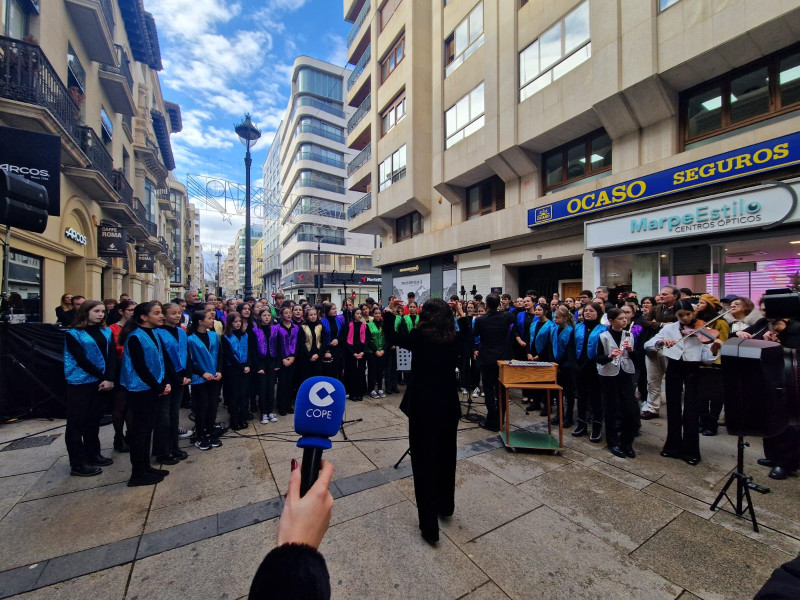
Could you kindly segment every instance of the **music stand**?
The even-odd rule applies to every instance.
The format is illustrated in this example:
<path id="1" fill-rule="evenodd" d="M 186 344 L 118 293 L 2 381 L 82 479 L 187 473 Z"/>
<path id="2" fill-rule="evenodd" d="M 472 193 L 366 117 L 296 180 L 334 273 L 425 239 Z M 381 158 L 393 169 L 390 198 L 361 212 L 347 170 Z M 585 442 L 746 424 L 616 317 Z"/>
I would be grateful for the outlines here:
<path id="1" fill-rule="evenodd" d="M 752 482 L 753 477 L 747 476 L 744 472 L 744 448 L 750 444 L 744 441 L 744 437 L 739 435 L 737 446 L 738 447 L 736 471 L 731 474 L 727 482 L 718 495 L 710 508 L 713 512 L 724 498 L 734 507 L 736 516 L 741 517 L 746 511 L 749 512 L 754 532 L 759 532 L 758 525 L 750 492 L 751 489 L 762 494 L 770 493 L 770 489 Z M 737 492 L 735 504 L 726 492 L 735 480 Z M 745 498 L 747 502 L 746 506 L 743 505 Z"/>

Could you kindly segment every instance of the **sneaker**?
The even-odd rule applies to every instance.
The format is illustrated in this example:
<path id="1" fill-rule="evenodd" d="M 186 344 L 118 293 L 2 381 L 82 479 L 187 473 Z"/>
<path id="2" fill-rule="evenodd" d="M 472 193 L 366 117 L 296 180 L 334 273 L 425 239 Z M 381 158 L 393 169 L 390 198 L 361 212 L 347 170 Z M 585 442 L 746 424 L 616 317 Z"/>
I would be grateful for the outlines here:
<path id="1" fill-rule="evenodd" d="M 475 398 L 481 397 L 480 396 L 480 389 L 479 387 L 475 387 L 472 393 L 472 397 Z"/>
<path id="2" fill-rule="evenodd" d="M 460 393 L 463 394 L 467 394 L 468 392 L 468 390 L 467 389 L 462 387 L 460 390 Z"/>
<path id="3" fill-rule="evenodd" d="M 345 396 L 345 399 L 350 399 L 350 395 L 348 392 Z"/>
<path id="4" fill-rule="evenodd" d="M 485 397 L 485 394 L 482 390 L 480 393 L 480 397 Z"/>
<path id="5" fill-rule="evenodd" d="M 181 438 L 186 438 L 191 436 L 192 435 L 192 431 L 181 428 L 178 428 L 178 437 Z"/>
<path id="6" fill-rule="evenodd" d="M 278 420 L 277 415 L 276 417 L 275 413 L 270 413 L 268 416 L 269 421 L 272 422 L 277 422 Z"/>
<path id="7" fill-rule="evenodd" d="M 210 438 L 210 443 L 211 447 L 215 448 L 219 447 L 223 445 L 221 440 L 215 437 Z"/>
<path id="8" fill-rule="evenodd" d="M 378 389 L 378 394 L 380 398 L 385 398 L 386 396 L 386 394 L 384 390 L 380 389 L 379 391 Z"/>
<path id="9" fill-rule="evenodd" d="M 379 398 L 379 394 L 376 390 L 372 390 L 370 393 L 370 396 L 374 399 L 375 399 Z"/>
<path id="10" fill-rule="evenodd" d="M 209 450 L 211 449 L 211 445 L 208 439 L 204 437 L 199 439 L 195 442 L 195 446 L 199 449 L 204 451 Z"/>
<path id="11" fill-rule="evenodd" d="M 266 424 L 269 422 L 269 418 L 267 414 L 262 414 L 261 419 L 261 424 Z"/>

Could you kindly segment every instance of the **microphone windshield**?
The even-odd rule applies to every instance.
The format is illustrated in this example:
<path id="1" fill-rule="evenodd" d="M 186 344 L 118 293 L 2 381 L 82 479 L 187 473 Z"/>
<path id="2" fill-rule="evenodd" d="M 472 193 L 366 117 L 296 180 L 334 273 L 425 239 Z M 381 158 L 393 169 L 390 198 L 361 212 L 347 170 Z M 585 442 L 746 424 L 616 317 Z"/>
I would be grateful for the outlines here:
<path id="1" fill-rule="evenodd" d="M 327 377 L 318 376 L 309 378 L 301 384 L 296 398 L 295 407 L 294 424 L 296 433 L 302 436 L 296 446 L 303 448 L 313 448 L 330 449 L 332 445 L 328 438 L 335 436 L 341 425 L 345 407 L 345 390 L 343 385 L 339 380 Z"/>

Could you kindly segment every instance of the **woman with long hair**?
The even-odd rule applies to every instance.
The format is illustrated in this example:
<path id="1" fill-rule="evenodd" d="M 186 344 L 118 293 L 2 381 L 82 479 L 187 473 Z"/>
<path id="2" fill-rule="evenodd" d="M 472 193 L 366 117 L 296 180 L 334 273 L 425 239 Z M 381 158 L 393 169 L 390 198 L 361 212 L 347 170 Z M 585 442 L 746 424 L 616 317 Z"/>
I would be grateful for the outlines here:
<path id="1" fill-rule="evenodd" d="M 188 454 L 179 448 L 179 428 L 180 406 L 185 390 L 190 381 L 188 366 L 188 347 L 186 331 L 180 326 L 184 315 L 183 311 L 177 303 L 163 304 L 164 325 L 155 330 L 172 365 L 171 390 L 168 400 L 160 402 L 154 430 L 153 447 L 153 454 L 161 464 L 173 465 L 187 458 Z"/>
<path id="2" fill-rule="evenodd" d="M 362 308 L 355 308 L 353 315 L 353 320 L 347 326 L 345 353 L 345 374 L 347 391 L 351 401 L 361 401 L 366 387 L 365 381 L 366 369 L 366 334 L 367 328 L 365 320 L 362 315 Z M 394 314 L 393 310 L 389 322 L 393 329 Z"/>
<path id="3" fill-rule="evenodd" d="M 100 467 L 112 464 L 112 459 L 102 456 L 99 438 L 99 429 L 104 403 L 102 394 L 113 389 L 116 370 L 116 355 L 110 330 L 105 325 L 106 310 L 101 302 L 91 300 L 83 303 L 77 310 L 73 328 L 65 332 L 64 371 L 67 382 L 67 420 L 64 438 L 71 466 L 71 475 L 87 477 L 97 475 L 103 471 Z"/>
<path id="4" fill-rule="evenodd" d="M 117 356 L 115 376 L 115 386 L 112 392 L 113 403 L 112 416 L 112 424 L 115 431 L 113 445 L 115 451 L 123 453 L 128 452 L 129 448 L 124 433 L 124 428 L 127 424 L 127 431 L 131 430 L 127 410 L 127 392 L 119 383 L 120 371 L 124 347 L 119 341 L 119 337 L 122 327 L 132 318 L 137 303 L 130 300 L 122 300 L 114 309 L 117 314 L 117 321 L 109 325 Z"/>
<path id="5" fill-rule="evenodd" d="M 587 409 L 591 406 L 592 416 L 592 425 L 590 441 L 597 443 L 601 440 L 602 424 L 602 399 L 600 391 L 599 376 L 596 366 L 597 352 L 600 334 L 606 330 L 606 326 L 600 324 L 600 319 L 603 313 L 603 309 L 599 304 L 589 303 L 582 307 L 582 321 L 575 326 L 572 343 L 569 348 L 572 369 L 575 379 L 575 389 L 577 393 L 577 424 L 572 433 L 576 438 L 587 434 Z"/>
<path id="6" fill-rule="evenodd" d="M 553 325 L 549 318 L 549 306 L 540 302 L 533 305 L 532 309 L 533 319 L 529 328 L 528 343 L 526 347 L 526 354 L 525 359 L 529 361 L 549 361 L 551 352 L 550 336 Z M 531 400 L 535 405 L 541 403 L 540 416 L 547 416 L 549 408 L 545 405 L 547 396 L 544 391 L 538 390 L 531 393 Z M 553 418 L 557 421 L 557 416 Z"/>
<path id="7" fill-rule="evenodd" d="M 636 387 L 639 393 L 639 400 L 641 404 L 647 402 L 648 396 L 647 367 L 648 363 L 654 362 L 658 362 L 659 358 L 656 352 L 647 352 L 644 347 L 647 342 L 658 333 L 658 329 L 647 327 L 642 327 L 641 332 L 635 341 L 635 358 L 637 370 L 636 383 Z M 645 296 L 641 301 L 641 319 L 639 324 L 641 325 L 645 317 L 649 316 L 655 308 L 656 304 L 655 298 L 651 296 Z"/>
<path id="8" fill-rule="evenodd" d="M 61 296 L 60 305 L 55 309 L 56 317 L 60 320 L 64 312 L 68 311 L 73 310 L 72 300 L 74 295 L 66 293 Z"/>
<path id="9" fill-rule="evenodd" d="M 348 298 L 349 299 L 345 299 L 342 305 L 341 313 L 345 324 L 349 324 L 353 320 L 354 316 L 354 312 L 355 308 L 353 300 Z"/>
<path id="10" fill-rule="evenodd" d="M 131 420 L 129 435 L 130 457 L 133 472 L 127 486 L 154 485 L 162 481 L 169 471 L 152 467 L 150 463 L 150 445 L 158 403 L 170 394 L 171 390 L 162 343 L 154 331 L 165 322 L 159 302 L 147 302 L 136 306 L 132 317 L 121 330 L 119 340 L 124 346 L 123 359 L 120 377 L 121 384 L 128 392 L 127 402 Z"/>
<path id="11" fill-rule="evenodd" d="M 194 310 L 187 331 L 188 335 L 187 342 L 191 367 L 191 389 L 192 403 L 195 415 L 195 447 L 203 451 L 209 450 L 213 447 L 221 445 L 216 435 L 215 427 L 223 365 L 220 339 L 214 329 L 215 312 L 208 310 Z"/>
<path id="12" fill-rule="evenodd" d="M 299 328 L 292 320 L 292 308 L 285 305 L 280 309 L 280 322 L 272 328 L 270 339 L 270 353 L 276 360 L 275 370 L 278 378 L 277 387 L 277 406 L 279 415 L 284 417 L 288 413 L 293 414 L 294 410 L 292 404 L 293 384 L 295 365 L 299 334 Z"/>
<path id="13" fill-rule="evenodd" d="M 299 350 L 300 374 L 300 382 L 304 381 L 310 377 L 321 375 L 322 367 L 323 353 L 328 344 L 323 326 L 318 316 L 317 307 L 309 306 L 305 311 L 305 318 L 300 328 L 301 334 L 301 341 Z"/>
<path id="14" fill-rule="evenodd" d="M 326 338 L 328 342 L 324 350 L 322 370 L 322 374 L 342 381 L 343 375 L 342 368 L 342 350 L 343 346 L 342 335 L 345 329 L 345 321 L 343 316 L 338 314 L 336 305 L 329 302 L 323 303 L 322 313 L 324 316 L 321 321 L 323 326 L 326 330 Z"/>
<path id="15" fill-rule="evenodd" d="M 258 314 L 257 324 L 254 330 L 256 339 L 255 358 L 256 363 L 254 369 L 256 373 L 259 407 L 261 414 L 261 424 L 278 421 L 275 412 L 275 357 L 270 353 L 269 342 L 274 324 L 272 314 L 269 308 L 265 308 Z"/>
<path id="16" fill-rule="evenodd" d="M 257 349 L 257 339 L 255 334 L 256 324 L 256 319 L 255 312 L 250 302 L 242 302 L 237 305 L 237 311 L 240 315 L 242 319 L 242 324 L 241 328 L 248 338 L 248 347 L 251 356 L 254 356 Z M 246 376 L 247 384 L 248 410 L 246 416 L 246 420 L 252 420 L 252 414 L 258 410 L 257 400 L 258 388 L 258 383 L 256 369 L 252 369 Z"/>
<path id="17" fill-rule="evenodd" d="M 251 359 L 249 349 L 250 344 L 246 332 L 242 329 L 244 321 L 238 311 L 228 313 L 222 343 L 222 349 L 224 360 L 223 383 L 230 419 L 230 429 L 236 431 L 248 428 L 249 397 L 248 376 L 251 370 Z"/>
<path id="18" fill-rule="evenodd" d="M 419 324 L 409 332 L 404 329 L 395 330 L 391 322 L 398 300 L 391 301 L 384 315 L 383 328 L 389 342 L 412 352 L 412 375 L 399 408 L 409 417 L 409 439 L 416 500 L 421 534 L 428 543 L 435 544 L 439 538 L 438 516 L 445 518 L 452 516 L 455 508 L 454 502 L 458 422 L 461 416 L 456 371 L 464 345 L 461 335 L 469 335 L 469 320 L 464 315 L 459 303 L 455 303 L 456 315 L 443 299 L 435 298 L 426 301 L 421 308 Z M 455 318 L 458 317 L 458 332 Z"/>
<path id="19" fill-rule="evenodd" d="M 568 348 L 572 338 L 574 327 L 574 322 L 572 313 L 566 305 L 560 305 L 553 314 L 553 325 L 550 331 L 551 341 L 551 360 L 559 364 L 557 379 L 558 384 L 563 388 L 564 407 L 563 420 L 563 428 L 572 427 L 574 423 L 573 417 L 574 397 L 573 385 L 574 381 L 569 358 Z"/>

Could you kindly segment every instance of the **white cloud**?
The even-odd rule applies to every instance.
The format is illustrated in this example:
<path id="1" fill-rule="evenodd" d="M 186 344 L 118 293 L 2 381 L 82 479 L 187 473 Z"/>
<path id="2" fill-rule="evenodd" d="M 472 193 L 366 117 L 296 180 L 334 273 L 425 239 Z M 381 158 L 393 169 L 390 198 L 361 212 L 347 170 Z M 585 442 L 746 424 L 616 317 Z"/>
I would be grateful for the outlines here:
<path id="1" fill-rule="evenodd" d="M 325 61 L 335 65 L 343 66 L 347 64 L 347 46 L 345 38 L 341 36 L 332 33 L 328 33 L 325 37 L 325 42 L 329 49 Z"/>
<path id="2" fill-rule="evenodd" d="M 213 26 L 230 21 L 241 13 L 241 4 L 237 2 L 228 2 L 224 0 L 159 0 L 147 6 L 148 10 L 153 13 L 160 30 L 170 35 L 188 38 L 193 38 L 205 32 Z"/>
<path id="3" fill-rule="evenodd" d="M 276 10 L 281 10 L 291 12 L 298 10 L 306 4 L 308 0 L 270 0 L 268 6 Z"/>

